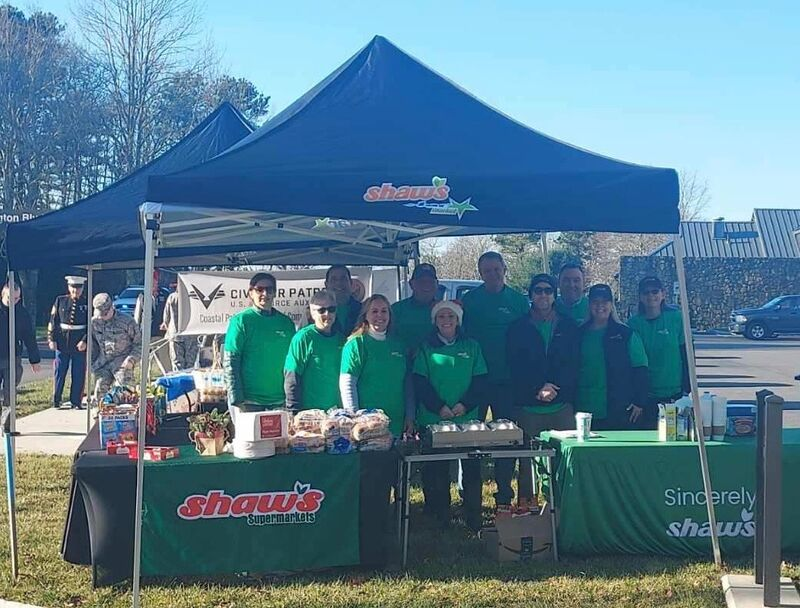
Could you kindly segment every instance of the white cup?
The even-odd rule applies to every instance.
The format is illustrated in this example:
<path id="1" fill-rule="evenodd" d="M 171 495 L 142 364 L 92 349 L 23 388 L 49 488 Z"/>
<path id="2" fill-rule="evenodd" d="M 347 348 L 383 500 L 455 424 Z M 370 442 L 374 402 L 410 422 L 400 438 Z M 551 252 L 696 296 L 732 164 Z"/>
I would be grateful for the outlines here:
<path id="1" fill-rule="evenodd" d="M 585 442 L 589 440 L 591 431 L 592 413 L 579 412 L 575 414 L 577 435 L 576 437 L 578 442 Z"/>

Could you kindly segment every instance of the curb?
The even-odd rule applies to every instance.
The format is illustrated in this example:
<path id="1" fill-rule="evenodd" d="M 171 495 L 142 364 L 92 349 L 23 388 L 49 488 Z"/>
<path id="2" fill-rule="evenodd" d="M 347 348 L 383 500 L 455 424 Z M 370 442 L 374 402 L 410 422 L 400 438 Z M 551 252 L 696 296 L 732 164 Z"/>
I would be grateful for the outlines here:
<path id="1" fill-rule="evenodd" d="M 41 608 L 41 607 L 33 605 L 28 604 L 24 604 L 0 599 L 0 608 Z"/>

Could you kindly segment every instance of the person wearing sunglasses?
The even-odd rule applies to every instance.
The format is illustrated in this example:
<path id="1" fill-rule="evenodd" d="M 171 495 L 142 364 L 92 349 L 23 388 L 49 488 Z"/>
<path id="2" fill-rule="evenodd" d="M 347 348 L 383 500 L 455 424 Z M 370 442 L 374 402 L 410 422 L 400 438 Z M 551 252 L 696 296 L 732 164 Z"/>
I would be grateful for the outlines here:
<path id="1" fill-rule="evenodd" d="M 224 356 L 224 367 L 228 390 L 228 405 L 243 411 L 254 411 L 283 407 L 285 401 L 283 368 L 295 328 L 291 318 L 273 308 L 273 302 L 277 293 L 275 276 L 267 273 L 258 273 L 250 280 L 248 293 L 252 306 L 231 318 L 225 335 Z M 232 409 L 234 417 L 237 409 Z"/>
<path id="2" fill-rule="evenodd" d="M 657 427 L 657 404 L 671 402 L 690 392 L 687 357 L 681 311 L 666 304 L 665 290 L 661 281 L 657 276 L 647 276 L 640 281 L 638 286 L 639 300 L 638 313 L 628 320 L 628 324 L 639 336 L 643 342 L 648 361 L 649 390 L 648 405 L 643 414 L 642 428 L 653 429 Z"/>
<path id="3" fill-rule="evenodd" d="M 345 338 L 336 324 L 337 313 L 336 296 L 330 291 L 323 289 L 312 296 L 309 302 L 309 310 L 313 323 L 299 330 L 292 339 L 284 366 L 284 388 L 287 408 L 294 411 L 309 409 L 327 409 L 340 406 L 341 401 L 338 384 L 343 346 Z"/>
<path id="4" fill-rule="evenodd" d="M 578 378 L 578 326 L 571 317 L 558 311 L 555 306 L 557 283 L 555 277 L 545 274 L 537 274 L 529 281 L 528 296 L 531 302 L 530 313 L 510 326 L 507 335 L 507 356 L 513 392 L 514 418 L 524 432 L 526 444 L 545 430 L 563 430 L 575 428 L 573 405 L 576 397 Z M 520 460 L 518 487 L 518 503 L 521 507 L 532 503 L 534 493 L 530 459 Z M 504 493 L 511 493 L 511 479 L 515 462 L 509 458 L 496 461 L 498 486 L 502 485 Z"/>
<path id="5" fill-rule="evenodd" d="M 592 430 L 630 430 L 640 428 L 642 415 L 648 401 L 648 360 L 641 339 L 631 328 L 617 320 L 611 288 L 605 284 L 596 284 L 589 289 L 589 319 L 579 328 L 580 338 L 580 361 L 578 387 L 575 410 L 592 414 Z"/>

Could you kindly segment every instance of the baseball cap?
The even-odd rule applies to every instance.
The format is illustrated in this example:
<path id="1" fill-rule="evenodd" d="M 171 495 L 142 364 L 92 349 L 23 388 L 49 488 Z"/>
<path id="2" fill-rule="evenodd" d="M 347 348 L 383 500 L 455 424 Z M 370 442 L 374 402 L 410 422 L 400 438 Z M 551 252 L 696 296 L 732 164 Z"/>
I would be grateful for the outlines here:
<path id="1" fill-rule="evenodd" d="M 113 303 L 111 297 L 106 293 L 101 293 L 96 295 L 93 299 L 92 304 L 94 309 L 101 313 L 105 313 L 112 307 Z"/>
<path id="2" fill-rule="evenodd" d="M 427 263 L 422 263 L 415 266 L 412 274 L 411 279 L 415 279 L 424 276 L 429 276 L 435 279 L 438 279 L 437 274 L 435 267 L 431 264 Z"/>
<path id="3" fill-rule="evenodd" d="M 589 290 L 588 294 L 588 298 L 590 301 L 596 299 L 608 301 L 610 302 L 614 300 L 613 295 L 611 288 L 606 284 L 594 284 Z"/>
<path id="4" fill-rule="evenodd" d="M 528 289 L 528 294 L 530 295 L 537 284 L 542 283 L 546 283 L 552 287 L 554 291 L 557 290 L 557 283 L 556 279 L 552 276 L 548 274 L 544 273 L 540 273 L 533 276 L 530 281 Z"/>
<path id="5" fill-rule="evenodd" d="M 654 276 L 647 276 L 640 280 L 638 285 L 638 289 L 639 293 L 645 292 L 649 289 L 663 289 L 663 283 L 658 277 Z"/>

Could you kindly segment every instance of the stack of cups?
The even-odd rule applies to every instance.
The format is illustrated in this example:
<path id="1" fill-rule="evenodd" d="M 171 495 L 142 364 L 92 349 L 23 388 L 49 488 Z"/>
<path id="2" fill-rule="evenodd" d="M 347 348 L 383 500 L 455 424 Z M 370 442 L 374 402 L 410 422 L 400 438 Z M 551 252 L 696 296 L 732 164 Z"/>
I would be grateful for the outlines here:
<path id="1" fill-rule="evenodd" d="M 577 435 L 576 437 L 578 442 L 584 442 L 589 440 L 590 436 L 592 417 L 592 413 L 579 412 L 575 414 Z"/>

